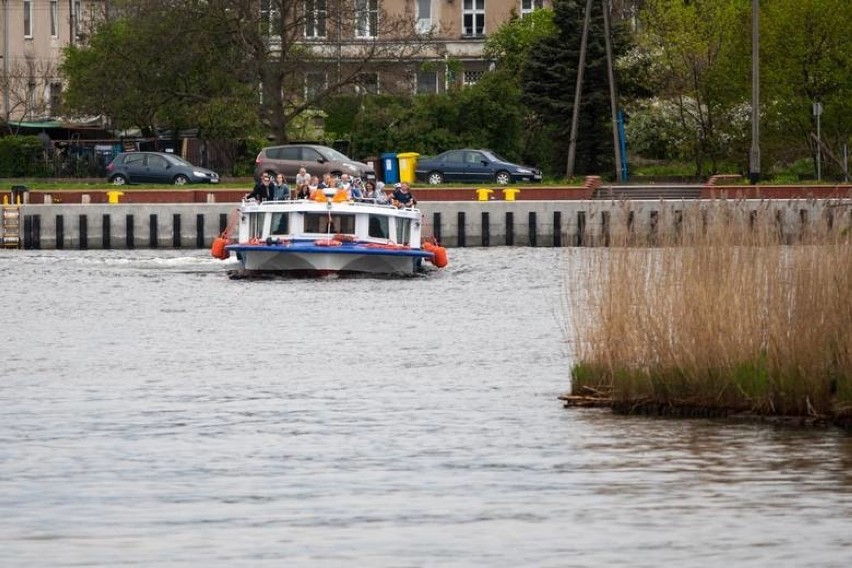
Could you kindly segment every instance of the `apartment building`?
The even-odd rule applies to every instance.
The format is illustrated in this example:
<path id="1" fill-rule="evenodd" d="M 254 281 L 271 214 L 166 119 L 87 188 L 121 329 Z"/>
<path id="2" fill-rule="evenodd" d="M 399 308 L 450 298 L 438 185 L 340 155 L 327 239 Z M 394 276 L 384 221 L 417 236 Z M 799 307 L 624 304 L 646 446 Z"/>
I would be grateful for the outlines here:
<path id="1" fill-rule="evenodd" d="M 284 27 L 289 35 L 288 40 L 302 42 L 322 57 L 312 61 L 312 67 L 304 73 L 306 99 L 336 79 L 334 75 L 346 74 L 346 65 L 362 66 L 358 88 L 362 92 L 411 93 L 422 94 L 443 92 L 454 86 L 475 84 L 492 63 L 486 59 L 483 52 L 487 36 L 498 29 L 514 15 L 523 16 L 543 7 L 552 5 L 552 0 L 339 0 L 294 0 L 302 3 L 290 14 L 297 24 Z M 261 0 L 261 13 L 269 15 L 270 29 L 275 29 L 277 14 L 275 6 L 281 0 Z M 420 41 L 417 50 L 411 47 Z"/>
<path id="2" fill-rule="evenodd" d="M 0 107 L 4 121 L 41 120 L 58 115 L 62 92 L 62 82 L 57 71 L 62 58 L 62 49 L 80 39 L 83 31 L 83 26 L 92 5 L 98 3 L 85 0 L 0 0 L 0 56 L 2 60 L 2 75 L 0 79 Z"/>
<path id="3" fill-rule="evenodd" d="M 453 84 L 471 85 L 476 83 L 491 64 L 483 55 L 485 40 L 489 33 L 496 31 L 514 15 L 523 16 L 535 10 L 551 4 L 551 0 L 387 0 L 390 5 L 414 3 L 417 30 L 433 30 L 435 34 L 435 45 L 432 53 L 423 58 L 425 64 L 431 59 L 435 65 L 421 65 L 416 71 L 415 93 L 429 93 L 442 92 Z"/>

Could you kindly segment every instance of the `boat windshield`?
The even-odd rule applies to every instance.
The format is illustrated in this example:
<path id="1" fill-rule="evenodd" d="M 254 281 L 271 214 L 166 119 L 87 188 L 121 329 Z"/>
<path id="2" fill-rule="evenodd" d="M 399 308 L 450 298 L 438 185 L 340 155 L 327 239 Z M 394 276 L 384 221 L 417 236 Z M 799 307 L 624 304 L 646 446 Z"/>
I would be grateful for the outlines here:
<path id="1" fill-rule="evenodd" d="M 330 216 L 326 213 L 306 213 L 304 216 L 304 232 L 309 233 L 330 233 L 355 234 L 355 215 L 351 214 L 334 214 Z"/>

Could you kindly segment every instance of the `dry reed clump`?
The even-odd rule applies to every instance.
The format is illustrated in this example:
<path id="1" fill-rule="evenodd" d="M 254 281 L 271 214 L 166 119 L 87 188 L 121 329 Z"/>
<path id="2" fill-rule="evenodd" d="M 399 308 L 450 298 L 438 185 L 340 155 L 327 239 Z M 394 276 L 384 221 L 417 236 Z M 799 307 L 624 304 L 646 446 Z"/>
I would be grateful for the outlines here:
<path id="1" fill-rule="evenodd" d="M 716 408 L 765 414 L 839 416 L 852 414 L 852 246 L 847 208 L 832 204 L 823 210 L 833 212 L 810 223 L 797 202 L 751 209 L 747 202 L 698 202 L 677 213 L 664 213 L 656 232 L 645 239 L 614 228 L 611 248 L 584 255 L 587 263 L 568 284 L 577 364 L 572 368 L 572 394 L 605 391 L 619 407 L 640 404 Z"/>

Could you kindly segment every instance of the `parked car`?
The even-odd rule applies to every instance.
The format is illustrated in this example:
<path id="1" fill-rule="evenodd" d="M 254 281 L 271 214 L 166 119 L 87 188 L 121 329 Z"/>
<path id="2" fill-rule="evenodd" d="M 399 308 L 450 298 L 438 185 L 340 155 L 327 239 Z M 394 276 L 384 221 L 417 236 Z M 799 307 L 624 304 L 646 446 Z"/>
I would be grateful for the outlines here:
<path id="1" fill-rule="evenodd" d="M 427 182 L 431 184 L 440 184 L 446 182 L 492 182 L 503 185 L 514 182 L 525 181 L 539 182 L 543 179 L 540 170 L 532 167 L 519 165 L 509 162 L 490 150 L 484 149 L 461 149 L 447 151 L 433 157 L 422 157 L 418 160 L 415 170 L 415 175 L 418 180 Z"/>
<path id="2" fill-rule="evenodd" d="M 373 167 L 367 164 L 353 160 L 335 149 L 326 146 L 307 144 L 289 144 L 263 148 L 257 156 L 254 176 L 257 181 L 263 173 L 275 174 L 283 173 L 291 183 L 301 167 L 305 167 L 308 173 L 320 177 L 327 173 L 339 175 L 344 173 L 367 180 L 376 180 L 376 175 Z"/>
<path id="3" fill-rule="evenodd" d="M 107 180 L 116 185 L 121 185 L 135 183 L 149 183 L 183 185 L 190 183 L 219 183 L 219 175 L 212 170 L 196 166 L 173 154 L 160 152 L 125 152 L 117 155 L 107 167 Z"/>

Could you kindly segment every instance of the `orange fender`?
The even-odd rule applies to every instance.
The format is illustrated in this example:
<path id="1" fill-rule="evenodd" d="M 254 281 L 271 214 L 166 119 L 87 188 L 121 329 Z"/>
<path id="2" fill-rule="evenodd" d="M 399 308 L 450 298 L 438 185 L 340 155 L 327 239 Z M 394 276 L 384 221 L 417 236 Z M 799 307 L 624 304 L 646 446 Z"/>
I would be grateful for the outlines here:
<path id="1" fill-rule="evenodd" d="M 439 268 L 445 268 L 448 264 L 448 257 L 447 252 L 445 248 L 440 246 L 433 246 L 431 252 L 433 252 L 432 264 Z"/>
<path id="2" fill-rule="evenodd" d="M 228 245 L 228 240 L 222 237 L 218 237 L 213 241 L 211 249 L 211 255 L 216 258 L 223 260 L 229 259 L 230 253 L 226 248 L 227 243 Z"/>

